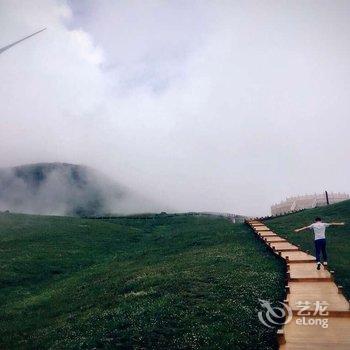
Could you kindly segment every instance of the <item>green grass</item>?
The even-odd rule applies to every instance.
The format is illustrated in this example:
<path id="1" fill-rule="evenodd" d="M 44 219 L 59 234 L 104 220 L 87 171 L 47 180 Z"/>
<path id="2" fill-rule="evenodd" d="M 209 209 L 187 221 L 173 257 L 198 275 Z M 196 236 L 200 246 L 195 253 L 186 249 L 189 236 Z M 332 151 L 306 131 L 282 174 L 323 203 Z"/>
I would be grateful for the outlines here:
<path id="1" fill-rule="evenodd" d="M 330 269 L 335 270 L 335 278 L 337 283 L 343 285 L 347 297 L 350 298 L 350 275 L 349 271 L 350 251 L 350 201 L 345 201 L 340 203 L 318 208 L 306 210 L 266 221 L 266 224 L 277 233 L 286 238 L 293 243 L 301 245 L 303 250 L 310 250 L 314 255 L 314 242 L 313 233 L 309 230 L 295 233 L 294 229 L 309 225 L 313 222 L 315 217 L 320 216 L 324 222 L 337 222 L 345 221 L 346 225 L 342 227 L 329 227 L 326 232 L 327 242 L 327 251 L 329 256 L 328 260 L 330 265 Z"/>
<path id="2" fill-rule="evenodd" d="M 183 215 L 160 215 L 103 220 L 6 214 L 0 214 L 0 349 L 113 349 L 117 348 L 130 349 L 276 349 L 274 330 L 267 329 L 259 323 L 256 312 L 260 309 L 258 298 L 274 301 L 283 298 L 284 265 L 266 249 L 243 224 L 233 224 L 224 219 Z"/>

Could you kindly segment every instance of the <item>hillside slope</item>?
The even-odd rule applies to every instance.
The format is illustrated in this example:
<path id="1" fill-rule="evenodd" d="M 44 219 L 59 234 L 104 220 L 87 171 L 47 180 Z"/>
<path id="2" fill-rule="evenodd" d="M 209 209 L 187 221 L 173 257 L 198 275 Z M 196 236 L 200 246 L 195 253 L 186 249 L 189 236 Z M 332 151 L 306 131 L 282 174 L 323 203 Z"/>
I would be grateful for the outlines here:
<path id="1" fill-rule="evenodd" d="M 131 217 L 107 220 L 0 214 L 0 300 L 0 348 L 51 349 L 90 349 L 94 348 L 153 349 L 157 348 L 168 349 L 229 348 L 240 349 L 257 348 L 272 349 L 276 347 L 274 331 L 263 326 L 258 320 L 259 298 L 273 301 L 283 298 L 283 267 L 281 262 L 264 248 L 245 225 L 232 223 L 225 219 L 182 215 L 166 215 Z"/>
<path id="2" fill-rule="evenodd" d="M 87 216 L 100 215 L 113 212 L 122 214 L 148 211 L 159 210 L 150 200 L 142 198 L 120 184 L 115 182 L 93 169 L 85 166 L 63 163 L 39 163 L 9 168 L 0 170 L 0 211 L 8 210 L 12 212 L 33 214 L 56 215 L 70 215 Z"/>
<path id="3" fill-rule="evenodd" d="M 320 216 L 324 222 L 346 221 L 345 227 L 331 227 L 327 229 L 327 249 L 329 257 L 329 261 L 330 269 L 335 270 L 336 283 L 343 285 L 346 294 L 350 299 L 350 272 L 349 268 L 350 254 L 350 201 L 345 201 L 340 203 L 334 204 L 324 207 L 306 210 L 265 221 L 268 226 L 282 236 L 287 238 L 290 242 L 301 245 L 303 250 L 310 250 L 314 255 L 314 248 L 313 233 L 310 231 L 303 231 L 298 233 L 294 233 L 294 229 L 309 225 L 313 222 L 315 217 Z"/>

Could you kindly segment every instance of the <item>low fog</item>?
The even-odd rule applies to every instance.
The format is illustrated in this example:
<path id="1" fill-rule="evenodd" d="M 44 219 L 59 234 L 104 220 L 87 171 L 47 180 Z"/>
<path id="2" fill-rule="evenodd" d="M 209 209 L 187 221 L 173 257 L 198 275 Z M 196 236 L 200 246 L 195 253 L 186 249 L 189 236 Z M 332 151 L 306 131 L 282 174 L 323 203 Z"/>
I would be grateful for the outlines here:
<path id="1" fill-rule="evenodd" d="M 325 191 L 350 192 L 348 150 L 349 150 L 350 26 L 350 1 L 341 1 L 125 1 L 1 0 L 0 5 L 0 48 L 5 46 L 45 27 L 45 31 L 0 54 L 1 149 L 0 168 L 39 162 L 62 162 L 87 165 L 105 174 L 114 182 L 129 188 L 165 209 L 170 208 L 177 211 L 221 211 L 251 215 L 267 214 L 272 204 L 288 196 Z M 50 179 L 50 188 L 54 189 L 56 178 Z"/>
<path id="2" fill-rule="evenodd" d="M 19 213 L 54 215 L 89 216 L 95 216 L 113 214 L 120 214 L 143 213 L 149 211 L 158 211 L 161 207 L 151 200 L 138 194 L 121 184 L 116 183 L 103 174 L 93 169 L 84 166 L 60 163 L 40 163 L 5 169 L 0 169 L 0 211 L 7 211 Z"/>

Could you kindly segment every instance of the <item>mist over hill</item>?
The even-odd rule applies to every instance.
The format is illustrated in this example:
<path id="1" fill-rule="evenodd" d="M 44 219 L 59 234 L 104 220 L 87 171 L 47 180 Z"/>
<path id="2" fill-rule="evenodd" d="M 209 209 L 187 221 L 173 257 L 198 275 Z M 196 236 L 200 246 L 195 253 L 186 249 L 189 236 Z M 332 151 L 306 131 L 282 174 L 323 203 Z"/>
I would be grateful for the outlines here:
<path id="1" fill-rule="evenodd" d="M 85 166 L 63 163 L 41 163 L 37 164 L 25 165 L 0 170 L 0 211 L 8 210 L 12 212 L 19 212 L 33 214 L 90 216 L 111 213 L 125 214 L 159 210 L 155 204 L 130 190 L 126 187 L 113 181 L 97 171 Z"/>

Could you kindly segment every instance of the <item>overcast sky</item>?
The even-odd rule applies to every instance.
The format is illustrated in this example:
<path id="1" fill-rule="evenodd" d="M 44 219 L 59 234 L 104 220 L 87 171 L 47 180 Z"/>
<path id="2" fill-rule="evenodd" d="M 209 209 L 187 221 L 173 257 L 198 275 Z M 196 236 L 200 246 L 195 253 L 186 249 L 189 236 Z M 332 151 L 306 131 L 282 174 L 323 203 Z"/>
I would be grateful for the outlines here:
<path id="1" fill-rule="evenodd" d="M 319 192 L 326 190 L 350 192 L 349 132 L 350 102 L 350 1 L 323 0 L 255 1 L 190 1 L 186 0 L 158 1 L 108 1 L 0 0 L 0 48 L 46 26 L 46 31 L 0 54 L 0 141 L 0 167 L 26 163 L 58 161 L 85 164 L 95 167 L 122 183 L 177 210 L 199 210 L 222 211 L 255 215 L 268 213 L 270 205 L 290 195 Z"/>

